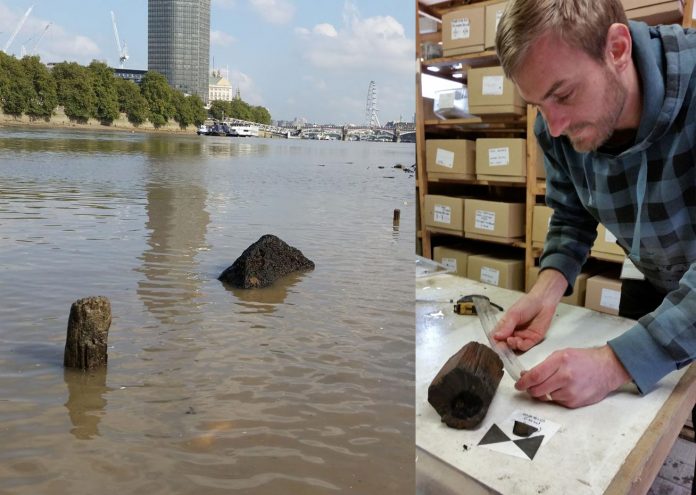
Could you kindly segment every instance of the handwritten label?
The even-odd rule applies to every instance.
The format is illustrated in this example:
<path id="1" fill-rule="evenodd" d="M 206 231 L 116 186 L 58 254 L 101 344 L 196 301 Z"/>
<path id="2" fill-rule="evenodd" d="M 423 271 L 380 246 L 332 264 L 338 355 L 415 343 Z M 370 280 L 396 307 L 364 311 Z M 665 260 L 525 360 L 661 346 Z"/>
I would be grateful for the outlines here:
<path id="1" fill-rule="evenodd" d="M 436 152 L 436 156 L 435 163 L 440 166 L 448 168 L 453 168 L 455 153 L 451 151 L 440 148 L 438 148 Z"/>
<path id="2" fill-rule="evenodd" d="M 476 210 L 475 215 L 475 228 L 482 230 L 491 231 L 495 230 L 496 213 L 493 211 L 480 210 Z"/>
<path id="3" fill-rule="evenodd" d="M 504 147 L 500 148 L 490 148 L 488 152 L 488 156 L 489 166 L 505 166 L 509 165 L 510 161 L 510 153 L 508 147 Z"/>
<path id="4" fill-rule="evenodd" d="M 465 39 L 469 39 L 471 34 L 471 24 L 469 18 L 463 18 L 459 19 L 453 19 L 451 25 L 451 40 Z"/>
<path id="5" fill-rule="evenodd" d="M 504 76 L 484 76 L 482 83 L 482 95 L 487 96 L 498 96 L 503 95 Z"/>
<path id="6" fill-rule="evenodd" d="M 443 205 L 436 204 L 434 208 L 434 216 L 433 218 L 434 222 L 440 223 L 451 224 L 451 207 Z"/>
<path id="7" fill-rule="evenodd" d="M 606 288 L 601 289 L 600 306 L 611 309 L 615 310 L 619 310 L 620 295 L 621 295 L 620 291 L 615 290 Z"/>
<path id="8" fill-rule="evenodd" d="M 489 267 L 481 267 L 480 276 L 480 281 L 488 284 L 498 286 L 500 277 L 500 271 L 496 269 Z"/>

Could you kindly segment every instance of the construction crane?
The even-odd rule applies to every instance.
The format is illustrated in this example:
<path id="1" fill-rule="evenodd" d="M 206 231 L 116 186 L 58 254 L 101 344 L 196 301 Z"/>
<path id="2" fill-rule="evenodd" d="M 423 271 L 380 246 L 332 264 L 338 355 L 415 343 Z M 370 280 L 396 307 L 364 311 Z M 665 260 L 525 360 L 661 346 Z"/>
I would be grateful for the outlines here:
<path id="1" fill-rule="evenodd" d="M 113 29 L 117 46 L 117 50 L 119 54 L 120 68 L 124 69 L 124 65 L 129 56 L 127 52 L 127 46 L 125 42 L 121 45 L 118 33 L 116 21 L 114 12 L 111 10 L 111 14 Z"/>
<path id="2" fill-rule="evenodd" d="M 7 53 L 8 50 L 17 35 L 23 26 L 30 14 L 34 6 L 32 4 L 28 9 L 24 15 L 20 20 L 13 33 L 8 40 L 3 48 L 3 52 Z"/>
<path id="3" fill-rule="evenodd" d="M 29 53 L 32 54 L 36 54 L 36 52 L 38 45 L 52 24 L 52 22 L 49 22 L 40 34 L 37 40 L 34 44 L 32 48 Z"/>

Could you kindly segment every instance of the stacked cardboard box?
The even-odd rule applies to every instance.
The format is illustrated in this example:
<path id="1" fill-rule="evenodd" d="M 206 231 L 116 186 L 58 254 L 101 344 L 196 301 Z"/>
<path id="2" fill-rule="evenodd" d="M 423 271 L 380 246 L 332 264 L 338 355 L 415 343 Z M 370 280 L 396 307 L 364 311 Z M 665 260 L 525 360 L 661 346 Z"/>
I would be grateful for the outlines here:
<path id="1" fill-rule="evenodd" d="M 683 15 L 683 8 L 680 0 L 621 0 L 627 16 L 630 19 L 643 21 L 650 25 L 681 23 Z"/>
<path id="2" fill-rule="evenodd" d="M 468 259 L 467 278 L 479 281 L 488 284 L 509 289 L 522 291 L 524 288 L 524 260 L 499 256 L 483 255 L 470 255 Z"/>
<path id="3" fill-rule="evenodd" d="M 546 238 L 553 209 L 544 205 L 535 205 L 533 209 L 532 241 L 532 246 L 535 248 L 543 248 Z"/>
<path id="4" fill-rule="evenodd" d="M 487 49 L 495 49 L 495 39 L 497 27 L 507 2 L 503 1 L 495 4 L 486 5 L 485 10 L 485 32 L 484 47 Z"/>
<path id="5" fill-rule="evenodd" d="M 598 234 L 590 253 L 593 257 L 605 260 L 619 262 L 623 262 L 625 258 L 625 254 L 623 250 L 616 242 L 616 237 L 601 224 L 599 224 L 597 230 Z"/>
<path id="6" fill-rule="evenodd" d="M 466 6 L 447 13 L 442 16 L 442 29 L 443 55 L 447 57 L 483 51 L 484 47 L 485 15 L 485 9 L 481 6 Z"/>
<path id="7" fill-rule="evenodd" d="M 478 180 L 485 180 L 513 182 L 524 182 L 526 178 L 526 140 L 517 138 L 478 138 L 476 142 L 476 175 Z"/>
<path id="8" fill-rule="evenodd" d="M 467 275 L 468 259 L 472 252 L 441 246 L 437 246 L 433 248 L 433 259 L 452 270 L 456 274 L 466 278 Z"/>
<path id="9" fill-rule="evenodd" d="M 455 139 L 438 139 L 434 140 L 426 140 L 426 168 L 430 178 L 436 178 L 438 174 L 442 174 L 446 177 L 456 179 L 471 179 L 475 178 L 476 167 L 475 162 L 476 145 L 474 141 Z"/>
<path id="10" fill-rule="evenodd" d="M 464 228 L 464 207 L 465 199 L 460 197 L 456 197 L 436 195 L 425 195 L 425 207 L 426 215 L 425 226 L 435 230 L 443 230 L 450 233 L 459 234 L 463 234 Z"/>
<path id="11" fill-rule="evenodd" d="M 477 199 L 465 199 L 465 223 L 464 228 L 466 237 L 505 243 L 513 241 L 525 235 L 525 204 L 490 201 Z"/>
<path id="12" fill-rule="evenodd" d="M 592 276 L 587 280 L 586 287 L 586 296 L 585 307 L 598 311 L 618 316 L 622 281 L 605 274 Z"/>
<path id="13" fill-rule="evenodd" d="M 495 67 L 473 68 L 468 71 L 468 97 L 469 113 L 474 115 L 507 114 L 522 115 L 526 113 L 526 104 L 520 95 L 514 83 L 504 76 L 502 67 L 496 66 Z"/>

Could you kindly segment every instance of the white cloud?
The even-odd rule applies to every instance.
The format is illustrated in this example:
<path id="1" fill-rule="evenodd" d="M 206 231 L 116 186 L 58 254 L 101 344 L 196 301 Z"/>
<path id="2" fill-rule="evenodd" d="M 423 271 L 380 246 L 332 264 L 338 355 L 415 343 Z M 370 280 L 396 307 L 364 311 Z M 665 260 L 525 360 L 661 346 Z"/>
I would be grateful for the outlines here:
<path id="1" fill-rule="evenodd" d="M 338 36 L 338 32 L 336 30 L 333 25 L 326 23 L 316 25 L 313 29 L 313 33 L 318 34 L 316 35 L 321 35 L 334 38 Z"/>
<path id="2" fill-rule="evenodd" d="M 336 35 L 328 36 L 329 28 L 319 28 L 319 26 L 331 26 L 327 24 L 316 25 L 312 32 L 313 36 L 308 37 L 304 55 L 311 65 L 326 70 L 350 70 L 361 69 L 365 70 L 378 69 L 401 74 L 412 73 L 415 59 L 414 49 L 415 41 L 407 38 L 403 26 L 391 16 L 377 16 L 362 19 L 352 0 L 346 0 L 343 13 L 343 25 L 339 30 L 333 29 Z M 300 33 L 307 35 L 306 29 Z"/>
<path id="3" fill-rule="evenodd" d="M 298 27 L 294 29 L 295 33 L 295 34 L 301 37 L 308 37 L 311 33 L 312 32 L 308 29 L 303 27 Z"/>
<path id="4" fill-rule="evenodd" d="M 295 10 L 295 6 L 288 0 L 249 0 L 252 7 L 264 20 L 273 24 L 286 24 L 290 22 L 294 16 Z"/>
<path id="5" fill-rule="evenodd" d="M 230 74 L 229 78 L 235 93 L 239 89 L 241 97 L 244 101 L 252 105 L 258 105 L 265 106 L 263 96 L 258 91 L 257 86 L 249 75 L 237 70 L 233 70 Z"/>
<path id="6" fill-rule="evenodd" d="M 236 43 L 236 38 L 224 32 L 220 31 L 210 31 L 210 41 L 212 46 L 230 47 Z"/>

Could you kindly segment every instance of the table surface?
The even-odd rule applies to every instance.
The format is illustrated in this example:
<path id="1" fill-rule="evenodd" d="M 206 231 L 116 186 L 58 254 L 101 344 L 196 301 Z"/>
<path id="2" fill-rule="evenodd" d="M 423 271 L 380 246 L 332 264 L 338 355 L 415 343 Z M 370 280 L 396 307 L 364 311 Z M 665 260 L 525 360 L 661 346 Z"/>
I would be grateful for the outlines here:
<path id="1" fill-rule="evenodd" d="M 556 404 L 541 402 L 515 390 L 512 379 L 505 372 L 484 421 L 476 430 L 456 430 L 447 427 L 427 401 L 427 387 L 449 357 L 470 341 L 488 342 L 477 316 L 456 315 L 450 302 L 466 294 L 478 293 L 488 295 L 492 301 L 507 309 L 522 293 L 499 288 L 449 274 L 437 274 L 416 278 L 416 432 L 418 493 L 444 493 L 449 482 L 455 493 L 510 493 L 521 494 L 560 493 L 586 494 L 605 493 L 640 493 L 647 490 L 693 406 L 696 395 L 696 369 L 682 369 L 663 378 L 652 392 L 641 397 L 634 386 L 626 386 L 596 404 L 577 409 L 568 409 Z M 570 347 L 591 347 L 605 344 L 610 339 L 624 332 L 634 324 L 631 320 L 599 313 L 583 308 L 560 304 L 546 340 L 518 357 L 526 369 L 532 367 L 555 350 Z M 548 442 L 540 448 L 533 460 L 517 458 L 477 446 L 492 424 L 500 424 L 517 409 L 559 424 L 560 428 Z M 466 485 L 470 491 L 460 491 Z"/>

